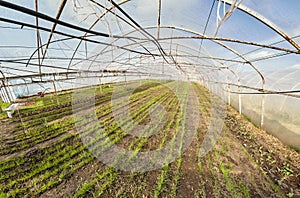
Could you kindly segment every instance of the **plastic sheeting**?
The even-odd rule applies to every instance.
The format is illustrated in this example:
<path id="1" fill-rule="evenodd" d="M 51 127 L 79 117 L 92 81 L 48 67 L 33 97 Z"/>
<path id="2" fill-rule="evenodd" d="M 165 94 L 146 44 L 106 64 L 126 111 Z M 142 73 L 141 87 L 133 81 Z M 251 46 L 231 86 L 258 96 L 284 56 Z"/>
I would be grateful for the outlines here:
<path id="1" fill-rule="evenodd" d="M 217 93 L 227 102 L 235 106 L 240 112 L 244 113 L 260 126 L 264 126 L 282 136 L 289 131 L 293 140 L 287 140 L 287 143 L 300 147 L 300 117 L 299 113 L 300 67 L 299 45 L 300 41 L 300 2 L 292 0 L 265 0 L 261 1 L 249 0 L 123 0 L 119 1 L 105 0 L 76 0 L 72 1 L 58 0 L 29 1 L 21 0 L 0 1 L 0 63 L 2 76 L 0 76 L 2 83 L 1 96 L 6 86 L 14 86 L 15 93 L 21 90 L 28 94 L 37 91 L 41 85 L 52 88 L 52 84 L 62 85 L 61 90 L 72 84 L 76 87 L 73 80 L 79 72 L 87 73 L 90 78 L 102 79 L 108 76 L 113 81 L 123 80 L 129 77 L 133 79 L 148 78 L 181 79 L 197 81 L 210 88 L 216 85 L 222 88 Z"/>

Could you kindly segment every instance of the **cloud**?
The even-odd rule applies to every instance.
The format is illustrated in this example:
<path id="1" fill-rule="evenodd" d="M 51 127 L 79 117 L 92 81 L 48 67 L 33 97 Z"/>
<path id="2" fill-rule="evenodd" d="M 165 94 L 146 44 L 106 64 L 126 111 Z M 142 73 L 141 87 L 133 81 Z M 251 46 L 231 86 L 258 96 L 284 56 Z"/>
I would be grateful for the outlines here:
<path id="1" fill-rule="evenodd" d="M 163 0 L 161 1 L 162 5 L 162 11 L 164 14 L 164 10 L 174 10 L 178 11 L 191 7 L 196 3 L 202 3 L 196 0 L 184 0 L 186 1 L 178 0 Z M 137 0 L 136 3 L 136 10 L 138 14 L 143 15 L 155 14 L 156 17 L 158 13 L 158 1 L 152 0 Z"/>
<path id="2" fill-rule="evenodd" d="M 136 9 L 137 13 L 142 15 L 146 15 L 151 14 L 156 10 L 158 10 L 158 6 L 157 1 L 142 0 L 138 0 L 137 2 Z"/>
<path id="3" fill-rule="evenodd" d="M 296 27 L 291 28 L 290 33 L 289 31 L 290 35 L 288 36 L 292 36 L 299 35 L 300 30 L 300 26 Z"/>
<path id="4" fill-rule="evenodd" d="M 300 70 L 300 63 L 296 64 L 295 64 L 289 67 L 289 69 L 291 69 L 296 70 L 294 69 Z"/>
<path id="5" fill-rule="evenodd" d="M 272 55 L 273 55 L 273 53 L 269 51 L 258 51 L 260 52 L 252 53 L 246 57 L 251 60 L 254 59 L 265 57 Z"/>

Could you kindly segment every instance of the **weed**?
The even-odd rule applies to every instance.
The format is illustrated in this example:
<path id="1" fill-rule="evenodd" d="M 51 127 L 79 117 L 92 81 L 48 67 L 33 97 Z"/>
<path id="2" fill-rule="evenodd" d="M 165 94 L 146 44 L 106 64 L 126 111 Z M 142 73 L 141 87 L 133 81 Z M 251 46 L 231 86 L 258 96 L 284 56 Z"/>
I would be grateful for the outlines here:
<path id="1" fill-rule="evenodd" d="M 8 197 L 5 193 L 1 192 L 0 193 L 0 198 L 8 198 Z"/>
<path id="2" fill-rule="evenodd" d="M 294 196 L 294 194 L 293 189 L 291 188 L 289 193 L 286 195 L 290 198 Z"/>

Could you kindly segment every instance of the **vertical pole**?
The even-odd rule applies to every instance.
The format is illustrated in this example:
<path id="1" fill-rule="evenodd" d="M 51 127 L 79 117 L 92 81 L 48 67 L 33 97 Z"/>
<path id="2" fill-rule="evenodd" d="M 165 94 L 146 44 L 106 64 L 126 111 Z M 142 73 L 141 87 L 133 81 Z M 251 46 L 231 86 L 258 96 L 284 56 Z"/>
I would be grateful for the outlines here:
<path id="1" fill-rule="evenodd" d="M 131 59 L 130 56 L 130 52 L 129 54 L 129 60 L 128 61 L 130 66 Z M 125 77 L 125 82 L 127 82 L 126 75 L 126 73 L 124 73 Z"/>
<path id="2" fill-rule="evenodd" d="M 102 88 L 101 75 L 99 78 L 100 91 L 101 95 L 102 93 Z"/>
<path id="3" fill-rule="evenodd" d="M 9 101 L 5 92 L 3 88 L 3 86 L 1 86 L 1 94 L 3 102 L 8 102 Z"/>
<path id="4" fill-rule="evenodd" d="M 85 49 L 86 55 L 86 59 L 88 59 L 87 44 L 87 41 L 85 41 Z"/>
<path id="5" fill-rule="evenodd" d="M 142 56 L 140 56 L 140 67 L 142 67 Z M 142 84 L 141 79 L 141 75 L 139 75 L 140 79 L 140 83 L 139 83 L 141 87 Z"/>
<path id="6" fill-rule="evenodd" d="M 30 95 L 29 88 L 30 87 L 26 84 L 27 91 L 27 95 Z"/>
<path id="7" fill-rule="evenodd" d="M 239 94 L 238 95 L 238 101 L 239 105 L 238 103 L 239 107 L 239 114 L 242 114 L 242 103 L 241 94 Z M 240 84 L 240 80 L 238 80 L 238 92 L 240 93 L 241 91 Z"/>
<path id="8" fill-rule="evenodd" d="M 4 98 L 3 100 L 4 96 L 3 98 L 2 86 L 0 86 L 0 91 L 1 101 L 4 102 Z"/>
<path id="9" fill-rule="evenodd" d="M 264 120 L 265 106 L 265 97 L 267 97 L 263 94 L 262 98 L 261 107 L 261 119 L 260 128 L 263 129 L 264 124 Z M 265 86 L 264 82 L 263 81 L 263 87 L 262 85 L 263 91 Z"/>
<path id="10" fill-rule="evenodd" d="M 161 18 L 161 0 L 158 0 L 158 27 L 157 38 L 158 40 L 160 36 L 160 32 Z"/>
<path id="11" fill-rule="evenodd" d="M 263 129 L 264 123 L 264 119 L 265 105 L 265 95 L 262 96 L 262 99 L 261 110 L 262 108 L 261 113 L 261 121 L 260 128 Z"/>
<path id="12" fill-rule="evenodd" d="M 12 101 L 9 94 L 7 90 L 7 88 L 4 81 L 2 80 L 3 87 L 7 98 L 7 102 L 11 103 Z"/>
<path id="13" fill-rule="evenodd" d="M 231 91 L 229 83 L 227 86 L 228 94 L 228 104 L 230 107 L 231 103 Z"/>
<path id="14" fill-rule="evenodd" d="M 172 29 L 171 34 L 170 47 L 169 55 L 172 55 L 172 39 L 173 35 L 173 31 Z"/>
<path id="15" fill-rule="evenodd" d="M 5 93 L 3 85 L 1 85 L 1 93 L 3 97 L 2 96 L 3 102 L 7 102 L 8 100 Z M 1 80 L 1 82 L 2 82 L 2 81 Z"/>
<path id="16" fill-rule="evenodd" d="M 53 85 L 56 97 L 57 105 L 59 105 L 59 101 L 56 87 L 55 82 L 53 79 L 52 83 L 53 81 Z"/>
<path id="17" fill-rule="evenodd" d="M 38 59 L 39 71 L 41 82 L 42 80 L 41 71 L 41 67 L 40 52 L 40 36 L 38 27 L 39 27 L 38 17 L 36 17 L 36 28 L 37 26 L 36 31 L 37 44 L 38 52 L 37 50 L 38 54 Z M 37 13 L 38 11 L 38 0 L 35 0 L 35 9 Z"/>
<path id="18" fill-rule="evenodd" d="M 3 87 L 3 92 L 5 96 L 6 94 L 6 98 L 4 95 L 4 97 L 8 100 L 4 102 L 8 102 L 11 103 L 12 101 L 9 96 L 8 92 L 6 88 L 5 81 L 6 79 L 6 78 L 3 72 L 2 71 L 1 69 L 0 72 L 3 77 L 3 79 L 5 79 L 5 80 L 2 80 L 1 79 L 2 85 L 1 87 Z"/>
<path id="19" fill-rule="evenodd" d="M 178 43 L 176 46 L 176 50 L 175 54 L 176 52 L 175 57 L 176 60 L 175 60 L 177 64 L 178 60 L 178 53 L 177 55 L 178 51 Z"/>
<path id="20" fill-rule="evenodd" d="M 239 114 L 242 114 L 242 105 L 241 94 L 238 94 L 239 106 Z M 240 90 L 239 91 L 240 93 Z"/>

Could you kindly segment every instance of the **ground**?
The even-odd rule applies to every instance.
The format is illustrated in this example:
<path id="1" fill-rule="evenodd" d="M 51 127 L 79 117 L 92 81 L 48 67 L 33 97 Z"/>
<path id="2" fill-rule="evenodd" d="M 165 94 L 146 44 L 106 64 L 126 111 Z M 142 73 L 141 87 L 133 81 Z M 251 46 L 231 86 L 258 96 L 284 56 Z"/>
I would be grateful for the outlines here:
<path id="1" fill-rule="evenodd" d="M 124 84 L 114 84 L 107 86 L 86 89 L 86 93 L 95 92 L 94 100 L 88 97 L 76 102 L 88 104 L 95 101 L 95 114 L 98 119 L 97 123 L 88 119 L 77 120 L 77 126 L 73 117 L 74 109 L 74 100 L 72 104 L 72 92 L 62 92 L 58 96 L 49 94 L 43 98 L 33 97 L 20 100 L 30 105 L 15 114 L 14 119 L 10 120 L 2 118 L 0 127 L 1 135 L 0 168 L 1 172 L 0 181 L 0 197 L 157 197 L 300 197 L 300 154 L 282 143 L 276 138 L 257 128 L 231 107 L 226 105 L 217 97 L 212 95 L 203 87 L 194 83 L 180 83 L 180 87 L 174 82 L 148 81 L 146 82 L 129 82 L 127 88 L 116 94 L 117 87 L 124 87 Z M 169 144 L 183 146 L 189 129 L 183 127 L 194 120 L 188 120 L 188 106 L 191 102 L 190 98 L 192 88 L 197 96 L 198 102 L 196 109 L 200 111 L 197 130 L 191 144 L 174 161 L 157 169 L 143 172 L 135 172 L 120 170 L 105 164 L 91 152 L 105 153 L 113 144 L 136 153 L 125 162 L 129 163 L 135 160 L 138 152 L 147 152 L 162 148 Z M 213 116 L 212 101 L 216 101 L 226 110 L 220 135 L 210 141 L 214 146 L 203 157 L 199 151 L 204 141 Z M 114 111 L 111 104 L 112 93 L 122 100 L 126 93 L 130 93 L 129 107 L 132 120 L 124 119 L 116 123 Z M 139 133 L 145 134 L 152 130 L 159 129 L 154 135 L 147 137 L 136 137 L 127 132 L 136 130 L 136 126 L 132 125 L 131 120 L 143 125 L 151 121 L 151 110 L 161 116 L 164 109 L 165 120 L 159 117 L 151 127 L 140 129 Z M 104 129 L 111 142 L 102 141 L 104 137 L 99 137 L 90 141 L 84 141 L 96 135 L 99 128 Z M 77 110 L 81 112 L 89 112 L 91 105 Z M 78 125 L 85 128 L 86 133 L 78 133 Z M 120 162 L 125 157 L 121 155 L 116 158 L 116 163 Z M 121 112 L 125 109 L 121 102 L 117 108 Z M 181 137 L 178 141 L 171 138 L 176 136 Z M 181 96 L 174 94 L 175 89 Z"/>

